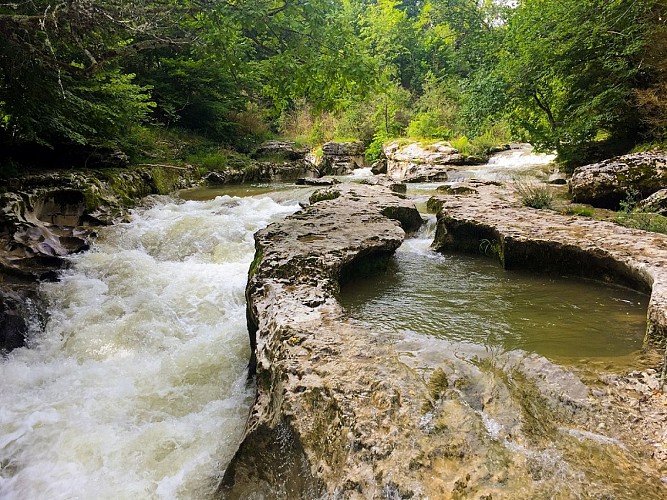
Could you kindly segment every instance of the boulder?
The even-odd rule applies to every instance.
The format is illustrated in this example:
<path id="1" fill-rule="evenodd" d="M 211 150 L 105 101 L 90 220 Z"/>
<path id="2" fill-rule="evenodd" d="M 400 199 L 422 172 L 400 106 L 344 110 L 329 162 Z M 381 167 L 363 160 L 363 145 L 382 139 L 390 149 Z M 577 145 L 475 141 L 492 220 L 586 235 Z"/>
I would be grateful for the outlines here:
<path id="1" fill-rule="evenodd" d="M 468 165 L 484 163 L 485 159 L 461 155 L 458 151 L 447 143 L 441 142 L 426 145 L 416 142 L 403 145 L 398 141 L 393 141 L 383 147 L 383 153 L 387 163 L 386 172 L 392 178 L 406 182 L 422 182 L 445 181 L 449 178 L 447 172 L 456 166 Z"/>
<path id="2" fill-rule="evenodd" d="M 380 174 L 373 177 L 365 178 L 360 183 L 365 185 L 380 186 L 388 187 L 392 191 L 396 193 L 406 194 L 407 188 L 406 184 L 398 182 L 382 174 Z"/>
<path id="3" fill-rule="evenodd" d="M 37 291 L 37 284 L 29 285 L 3 286 L 0 290 L 0 352 L 7 352 L 25 345 L 29 337 L 31 325 L 43 323 L 44 313 L 39 301 Z"/>
<path id="4" fill-rule="evenodd" d="M 276 182 L 295 181 L 300 178 L 315 178 L 319 177 L 319 171 L 310 161 L 303 159 L 298 160 L 286 161 L 252 161 L 248 164 L 228 167 L 221 170 L 209 172 L 204 178 L 204 181 L 210 185 L 236 184 L 256 182 Z"/>
<path id="5" fill-rule="evenodd" d="M 470 186 L 463 183 L 453 183 L 455 184 L 438 186 L 439 187 L 435 190 L 439 192 L 450 195 L 466 195 L 477 194 L 478 192 L 476 189 Z"/>
<path id="6" fill-rule="evenodd" d="M 324 175 L 348 175 L 355 169 L 365 167 L 365 158 L 364 156 L 365 148 L 362 142 L 327 142 L 322 147 L 322 156 L 319 164 L 320 172 Z"/>
<path id="7" fill-rule="evenodd" d="M 575 169 L 570 182 L 570 190 L 574 202 L 585 203 L 598 207 L 615 209 L 625 198 L 638 194 L 641 198 L 645 198 L 667 186 L 667 155 L 661 153 L 649 152 L 625 155 Z"/>
<path id="8" fill-rule="evenodd" d="M 661 189 L 638 203 L 636 208 L 640 210 L 650 212 L 654 212 L 667 217 L 667 189 Z"/>
<path id="9" fill-rule="evenodd" d="M 303 177 L 299 178 L 295 181 L 296 185 L 323 186 L 330 186 L 341 183 L 338 179 L 330 177 L 314 178 Z"/>
<path id="10" fill-rule="evenodd" d="M 308 147 L 300 147 L 296 145 L 296 143 L 289 141 L 277 141 L 276 140 L 263 142 L 252 155 L 254 159 L 270 159 L 276 161 L 288 161 L 301 160 L 305 159 L 310 150 Z"/>
<path id="11" fill-rule="evenodd" d="M 549 184 L 558 185 L 566 185 L 567 183 L 567 178 L 565 174 L 559 171 L 556 171 L 549 175 L 547 181 Z"/>
<path id="12" fill-rule="evenodd" d="M 373 163 L 371 167 L 371 172 L 375 175 L 386 174 L 387 172 L 387 159 L 383 157 Z"/>

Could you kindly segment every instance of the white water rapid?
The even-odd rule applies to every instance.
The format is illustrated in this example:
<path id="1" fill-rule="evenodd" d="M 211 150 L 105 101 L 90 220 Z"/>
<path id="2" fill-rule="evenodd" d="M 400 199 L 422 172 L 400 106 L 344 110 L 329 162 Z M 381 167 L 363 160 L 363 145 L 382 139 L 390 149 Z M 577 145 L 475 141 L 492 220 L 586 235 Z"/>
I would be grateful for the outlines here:
<path id="1" fill-rule="evenodd" d="M 0 499 L 148 499 L 207 498 L 213 492 L 219 475 L 237 449 L 255 389 L 247 386 L 248 336 L 246 328 L 244 289 L 254 251 L 253 232 L 299 208 L 297 204 L 279 204 L 270 199 L 219 197 L 211 201 L 180 202 L 167 198 L 158 199 L 152 207 L 135 212 L 132 222 L 105 229 L 92 251 L 73 257 L 71 269 L 65 272 L 60 282 L 43 285 L 42 291 L 49 304 L 50 318 L 45 330 L 34 337 L 31 348 L 17 349 L 0 362 Z"/>

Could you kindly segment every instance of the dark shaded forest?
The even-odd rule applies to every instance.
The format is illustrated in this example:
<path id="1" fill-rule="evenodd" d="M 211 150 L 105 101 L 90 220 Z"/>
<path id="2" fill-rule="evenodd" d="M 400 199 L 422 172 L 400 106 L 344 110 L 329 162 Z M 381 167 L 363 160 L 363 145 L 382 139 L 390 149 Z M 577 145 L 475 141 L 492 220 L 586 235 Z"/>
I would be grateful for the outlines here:
<path id="1" fill-rule="evenodd" d="M 122 0 L 69 0 L 59 3 L 37 0 L 0 4 L 0 161 L 4 172 L 19 172 L 28 167 L 78 166 L 116 161 L 119 156 L 137 162 L 161 141 L 189 143 L 194 152 L 200 144 L 215 144 L 246 153 L 265 138 L 279 136 L 314 145 L 336 138 L 364 140 L 371 159 L 387 139 L 402 136 L 448 140 L 457 148 L 472 153 L 510 140 L 530 142 L 542 150 L 557 150 L 562 162 L 577 164 L 637 148 L 659 146 L 666 140 L 667 108 L 667 4 L 654 0 L 523 0 L 516 2 L 484 0 L 218 0 L 157 0 L 139 3 Z"/>

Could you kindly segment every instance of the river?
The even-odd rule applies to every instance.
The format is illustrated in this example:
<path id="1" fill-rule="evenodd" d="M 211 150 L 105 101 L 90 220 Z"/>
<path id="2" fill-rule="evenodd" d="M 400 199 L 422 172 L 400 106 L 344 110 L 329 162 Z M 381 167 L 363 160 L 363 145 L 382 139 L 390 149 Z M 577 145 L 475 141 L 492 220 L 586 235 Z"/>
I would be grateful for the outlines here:
<path id="1" fill-rule="evenodd" d="M 0 465 L 0 499 L 55 499 L 206 498 L 214 491 L 220 474 L 238 446 L 254 391 L 246 376 L 249 352 L 244 293 L 248 268 L 254 254 L 254 231 L 300 208 L 294 200 L 224 196 L 206 201 L 183 201 L 165 197 L 151 200 L 151 206 L 134 211 L 131 222 L 102 230 L 92 251 L 71 257 L 71 267 L 57 283 L 43 284 L 42 292 L 49 305 L 50 319 L 43 332 L 35 332 L 30 348 L 17 349 L 0 363 Z"/>
<path id="2" fill-rule="evenodd" d="M 0 398 L 0 498 L 7 499 L 202 499 L 211 497 L 226 466 L 239 445 L 255 389 L 246 376 L 249 352 L 244 293 L 248 268 L 254 253 L 253 232 L 295 211 L 313 189 L 277 185 L 189 190 L 179 198 L 157 197 L 133 212 L 130 222 L 102 229 L 91 251 L 70 257 L 71 265 L 59 282 L 44 284 L 41 290 L 51 317 L 44 329 L 35 329 L 28 348 L 17 349 L 0 362 Z M 544 303 L 554 304 L 571 293 L 570 284 L 559 292 L 554 282 L 540 282 L 535 286 L 549 289 L 543 304 L 528 305 L 498 322 L 499 311 L 514 303 L 527 282 L 511 280 L 490 261 L 442 257 L 427 249 L 432 235 L 428 229 L 402 246 L 387 275 L 347 286 L 343 295 L 353 320 L 383 326 L 401 324 L 396 312 L 425 321 L 405 326 L 409 334 L 441 336 L 433 327 L 453 319 L 438 305 L 444 300 L 453 303 L 463 321 L 455 327 L 457 339 L 475 345 L 527 350 L 558 358 L 564 345 L 577 346 L 578 340 L 549 338 L 531 346 L 528 332 L 515 328 L 523 322 L 536 329 Z M 595 316 L 619 324 L 612 310 L 633 325 L 645 314 L 645 296 L 614 288 L 609 303 Z M 525 158 L 525 153 L 507 152 L 501 159 L 462 175 L 495 179 L 514 164 L 516 171 L 543 169 L 545 157 Z M 622 355 L 638 349 L 638 335 L 608 343 L 598 334 L 588 354 L 602 346 Z M 417 200 L 435 186 L 413 186 Z M 581 294 L 568 298 L 566 308 L 576 307 Z M 432 314 L 425 314 L 421 301 L 431 301 Z M 370 174 L 366 168 L 355 173 L 356 180 Z M 446 284 L 436 273 L 451 273 Z M 492 331 L 484 327 L 494 322 L 502 326 Z M 594 294 L 593 304 L 609 299 Z M 486 311 L 468 305 L 483 302 Z M 526 295 L 535 300 L 534 287 Z M 544 351 L 550 344 L 557 352 Z"/>

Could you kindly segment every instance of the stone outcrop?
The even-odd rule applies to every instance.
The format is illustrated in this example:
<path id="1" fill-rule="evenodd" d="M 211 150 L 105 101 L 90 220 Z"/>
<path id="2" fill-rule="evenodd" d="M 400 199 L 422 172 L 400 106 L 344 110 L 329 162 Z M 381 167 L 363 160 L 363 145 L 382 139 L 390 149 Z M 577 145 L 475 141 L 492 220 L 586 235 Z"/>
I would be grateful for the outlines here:
<path id="1" fill-rule="evenodd" d="M 661 189 L 638 203 L 636 207 L 637 209 L 649 212 L 654 212 L 667 217 L 667 189 Z"/>
<path id="2" fill-rule="evenodd" d="M 482 164 L 487 159 L 468 157 L 461 154 L 447 143 L 441 142 L 425 145 L 415 142 L 403 146 L 398 140 L 383 146 L 383 153 L 387 163 L 386 173 L 392 178 L 406 182 L 448 181 L 448 173 L 456 166 Z"/>
<path id="3" fill-rule="evenodd" d="M 344 175 L 351 174 L 354 169 L 365 167 L 365 160 L 364 156 L 365 148 L 362 142 L 327 142 L 322 147 L 322 156 L 318 166 L 322 175 Z"/>
<path id="4" fill-rule="evenodd" d="M 245 165 L 239 166 L 231 166 L 223 169 L 210 172 L 204 176 L 204 181 L 210 185 L 239 184 L 257 182 L 279 182 L 294 181 L 300 178 L 315 178 L 319 177 L 319 172 L 316 166 L 309 161 L 304 159 L 298 159 L 290 161 L 252 161 Z"/>
<path id="5" fill-rule="evenodd" d="M 291 141 L 277 141 L 267 141 L 261 144 L 252 155 L 252 157 L 259 160 L 284 161 L 304 160 L 311 149 L 307 147 L 300 147 Z"/>
<path id="6" fill-rule="evenodd" d="M 254 498 L 515 498 L 519 490 L 524 497 L 545 498 L 560 493 L 564 483 L 572 482 L 572 496 L 583 495 L 595 476 L 578 457 L 590 454 L 589 446 L 572 436 L 593 436 L 586 428 L 597 428 L 598 421 L 588 419 L 590 393 L 577 377 L 538 356 L 518 352 L 495 354 L 482 347 L 463 349 L 453 342 L 402 333 L 370 331 L 347 320 L 338 300 L 341 283 L 382 268 L 404 237 L 403 229 L 414 230 L 422 222 L 412 204 L 380 186 L 340 185 L 322 191 L 306 209 L 255 234 L 256 251 L 246 292 L 253 357 L 251 367 L 256 370 L 257 395 L 241 446 L 224 475 L 217 496 L 227 499 Z M 659 475 L 645 471 L 619 485 L 596 481 L 594 491 L 611 497 L 622 492 L 651 496 L 662 492 Z M 633 460 L 632 452 L 615 446 L 613 456 Z M 556 465 L 530 457 L 559 457 Z M 605 462 L 605 473 L 617 466 L 613 461 Z M 463 202 L 459 197 L 444 197 L 451 204 Z"/>
<path id="7" fill-rule="evenodd" d="M 618 204 L 629 196 L 634 197 L 637 193 L 641 198 L 645 198 L 659 190 L 667 187 L 667 154 L 649 152 L 625 155 L 575 169 L 570 182 L 570 190 L 574 201 L 604 208 L 617 208 Z"/>
<path id="8" fill-rule="evenodd" d="M 441 251 L 460 251 L 478 253 L 483 246 L 487 253 L 493 253 L 506 269 L 520 269 L 576 275 L 617 283 L 651 293 L 647 321 L 647 338 L 661 341 L 667 334 L 667 236 L 623 227 L 610 222 L 563 215 L 547 210 L 536 211 L 522 206 L 517 200 L 512 201 L 510 192 L 494 186 L 479 186 L 480 196 L 448 196 L 436 197 L 440 209 L 434 247 Z"/>
<path id="9" fill-rule="evenodd" d="M 365 185 L 380 186 L 388 187 L 392 191 L 396 193 L 406 194 L 407 188 L 406 184 L 396 181 L 383 174 L 379 174 L 372 177 L 362 179 L 360 183 Z"/>
<path id="10" fill-rule="evenodd" d="M 0 196 L 0 300 L 0 348 L 9 349 L 21 346 L 28 328 L 25 318 L 33 317 L 39 320 L 42 316 L 35 291 L 39 280 L 56 280 L 56 271 L 66 264 L 63 257 L 87 249 L 97 226 L 110 224 L 125 217 L 128 208 L 133 206 L 142 198 L 151 194 L 165 194 L 181 188 L 190 187 L 199 180 L 196 169 L 166 166 L 148 166 L 140 168 L 107 170 L 69 171 L 58 171 L 7 180 L 7 191 Z"/>
<path id="11" fill-rule="evenodd" d="M 322 186 L 329 186 L 341 183 L 338 179 L 332 177 L 328 177 L 314 178 L 302 177 L 304 178 L 298 178 L 295 182 L 296 185 Z"/>

